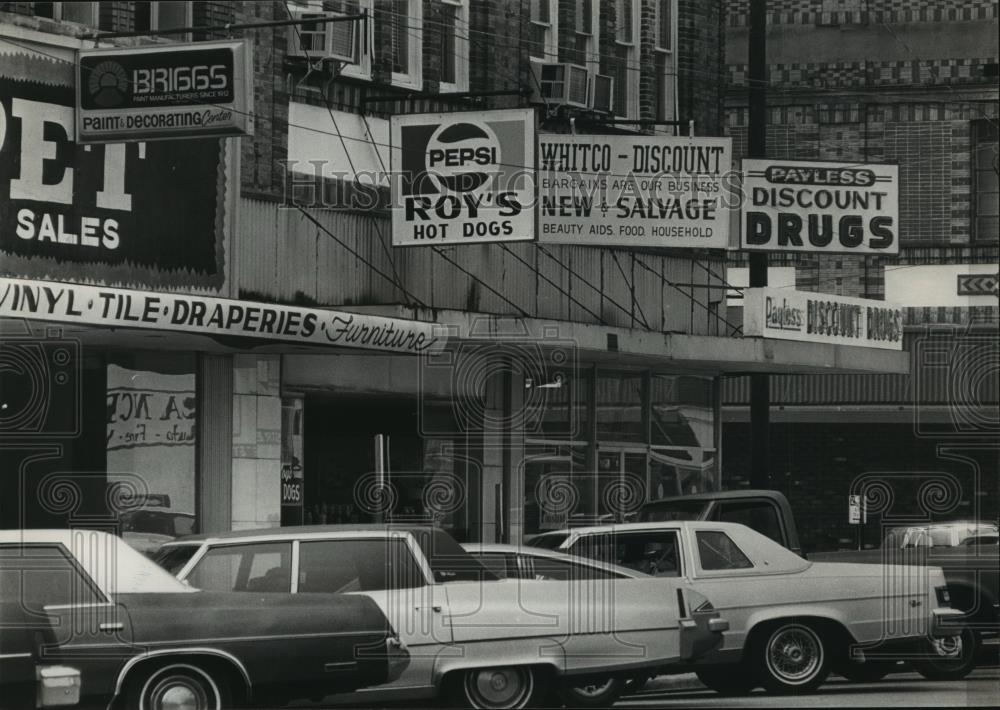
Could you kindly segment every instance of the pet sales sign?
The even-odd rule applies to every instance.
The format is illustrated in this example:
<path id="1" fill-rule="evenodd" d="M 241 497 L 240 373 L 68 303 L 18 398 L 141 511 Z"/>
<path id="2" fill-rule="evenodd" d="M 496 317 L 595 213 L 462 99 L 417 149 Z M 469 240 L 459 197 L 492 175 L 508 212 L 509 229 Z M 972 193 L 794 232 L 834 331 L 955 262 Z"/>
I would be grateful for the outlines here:
<path id="1" fill-rule="evenodd" d="M 95 143 L 194 137 L 252 135 L 252 63 L 249 56 L 249 45 L 242 41 L 224 41 L 150 47 L 82 50 L 78 53 L 77 74 L 77 143 Z"/>
<path id="2" fill-rule="evenodd" d="M 433 246 L 531 240 L 535 238 L 534 183 L 535 147 L 535 117 L 532 109 L 392 116 L 391 139 L 393 150 L 392 209 L 393 246 Z"/>
<path id="3" fill-rule="evenodd" d="M 899 250 L 898 169 L 897 165 L 804 161 L 744 159 L 742 163 L 744 176 L 744 191 L 741 247 L 745 250 L 787 252 L 813 252 L 867 254 L 897 254 Z"/>
<path id="4" fill-rule="evenodd" d="M 836 295 L 771 288 L 751 288 L 744 291 L 743 331 L 745 336 L 752 336 L 809 342 L 861 346 L 902 351 L 903 329 L 903 312 L 900 306 L 882 301 L 844 297 Z"/>

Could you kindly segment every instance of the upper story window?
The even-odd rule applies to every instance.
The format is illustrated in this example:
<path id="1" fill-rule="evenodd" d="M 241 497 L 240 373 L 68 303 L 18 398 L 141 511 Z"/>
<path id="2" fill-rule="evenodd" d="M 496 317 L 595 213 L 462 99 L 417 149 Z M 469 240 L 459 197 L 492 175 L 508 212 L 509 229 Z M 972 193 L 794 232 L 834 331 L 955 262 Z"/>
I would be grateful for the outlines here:
<path id="1" fill-rule="evenodd" d="M 598 13 L 595 8 L 596 0 L 576 0 L 576 6 L 574 16 L 574 48 L 577 54 L 576 62 L 584 66 L 588 66 L 596 71 L 597 50 L 597 21 Z"/>
<path id="2" fill-rule="evenodd" d="M 440 77 L 440 91 L 445 92 L 450 91 L 455 92 L 468 90 L 469 60 L 469 0 L 441 0 L 438 10 L 439 15 L 437 19 L 436 27 L 440 41 L 441 72 Z"/>
<path id="3" fill-rule="evenodd" d="M 614 91 L 614 102 L 613 111 L 615 115 L 627 118 L 636 118 L 638 113 L 639 73 L 638 48 L 639 2 L 635 0 L 615 0 L 615 33 L 613 65 Z"/>
<path id="4" fill-rule="evenodd" d="M 973 168 L 974 202 L 973 206 L 974 224 L 973 237 L 978 241 L 997 241 L 1000 236 L 1000 190 L 998 190 L 998 171 L 1000 171 L 1000 150 L 998 140 L 998 125 L 995 119 L 982 119 L 973 122 Z"/>
<path id="5" fill-rule="evenodd" d="M 391 68 L 391 80 L 394 85 L 420 90 L 422 86 L 423 0 L 376 0 L 376 20 L 383 29 L 378 32 L 379 42 L 386 42 Z"/>
<path id="6" fill-rule="evenodd" d="M 68 22 L 72 22 L 96 28 L 99 24 L 98 2 L 35 2 L 33 8 L 36 16 L 49 18 Z"/>
<path id="7" fill-rule="evenodd" d="M 374 44 L 374 0 L 292 0 L 287 7 L 295 19 L 308 19 L 315 17 L 368 15 L 368 22 L 354 21 L 304 23 L 289 29 L 289 55 L 306 57 L 313 62 L 332 56 L 343 62 L 339 72 L 341 76 L 363 79 L 371 79 L 371 49 Z"/>
<path id="8" fill-rule="evenodd" d="M 654 86 L 656 102 L 656 111 L 655 120 L 666 121 L 676 120 L 676 87 L 677 83 L 676 54 L 674 50 L 676 43 L 675 32 L 676 0 L 656 0 L 655 11 L 654 65 L 655 71 Z"/>
<path id="9" fill-rule="evenodd" d="M 557 0 L 530 0 L 530 33 L 528 43 L 528 52 L 531 57 L 554 62 L 558 56 L 558 13 Z"/>
<path id="10" fill-rule="evenodd" d="M 135 31 L 152 31 L 173 29 L 193 26 L 192 9 L 192 2 L 169 0 L 155 0 L 151 2 L 135 2 Z M 190 41 L 190 34 L 168 36 L 179 41 Z"/>

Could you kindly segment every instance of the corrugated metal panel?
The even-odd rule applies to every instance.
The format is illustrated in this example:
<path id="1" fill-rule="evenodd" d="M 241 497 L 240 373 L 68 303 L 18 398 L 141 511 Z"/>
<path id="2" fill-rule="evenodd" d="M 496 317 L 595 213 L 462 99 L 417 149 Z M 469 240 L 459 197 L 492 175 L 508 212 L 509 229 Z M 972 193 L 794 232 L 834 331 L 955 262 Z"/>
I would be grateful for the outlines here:
<path id="1" fill-rule="evenodd" d="M 392 282 L 394 269 L 404 287 L 429 307 L 514 315 L 522 310 L 538 317 L 592 323 L 601 322 L 624 327 L 643 327 L 637 311 L 641 308 L 651 329 L 700 334 L 718 333 L 720 325 L 708 310 L 710 290 L 683 284 L 710 284 L 714 279 L 687 258 L 571 245 L 544 245 L 544 252 L 535 244 L 449 246 L 443 249 L 444 257 L 430 247 L 394 249 L 389 246 L 390 224 L 385 215 L 333 210 L 309 210 L 308 217 L 295 209 L 280 208 L 278 204 L 246 198 L 241 199 L 240 227 L 234 235 L 235 284 L 239 291 L 283 302 L 295 301 L 316 302 L 323 305 L 392 304 L 408 300 Z"/>

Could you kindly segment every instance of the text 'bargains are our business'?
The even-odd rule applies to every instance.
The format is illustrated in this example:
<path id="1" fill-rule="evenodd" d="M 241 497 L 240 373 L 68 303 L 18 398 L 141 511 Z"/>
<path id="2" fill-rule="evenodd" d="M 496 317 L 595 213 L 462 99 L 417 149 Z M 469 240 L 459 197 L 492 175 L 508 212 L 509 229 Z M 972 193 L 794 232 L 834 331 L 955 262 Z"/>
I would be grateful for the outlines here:
<path id="1" fill-rule="evenodd" d="M 704 248 L 727 248 L 729 241 L 730 210 L 731 140 L 727 138 L 678 138 L 659 136 L 545 135 L 539 139 L 539 242 L 599 245 Z"/>

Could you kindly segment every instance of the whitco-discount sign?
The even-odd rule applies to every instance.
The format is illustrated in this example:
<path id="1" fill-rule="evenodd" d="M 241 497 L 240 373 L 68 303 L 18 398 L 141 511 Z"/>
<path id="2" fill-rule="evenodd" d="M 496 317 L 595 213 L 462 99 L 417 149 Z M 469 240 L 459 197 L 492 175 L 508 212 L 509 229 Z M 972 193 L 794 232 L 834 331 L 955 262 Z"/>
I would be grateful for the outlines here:
<path id="1" fill-rule="evenodd" d="M 539 138 L 539 242 L 626 246 L 727 248 L 729 239 L 728 187 L 725 179 L 731 168 L 731 140 L 727 138 L 677 138 L 660 136 L 546 135 Z"/>
<path id="2" fill-rule="evenodd" d="M 802 161 L 743 159 L 742 164 L 744 175 L 744 193 L 741 247 L 746 250 L 843 253 L 868 253 L 897 254 L 899 249 L 898 182 L 898 165 Z"/>
<path id="3" fill-rule="evenodd" d="M 533 240 L 535 236 L 534 190 L 535 140 L 535 117 L 531 108 L 480 112 L 402 115 L 391 117 L 391 140 L 393 148 L 392 229 L 394 246 L 423 246 Z"/>

